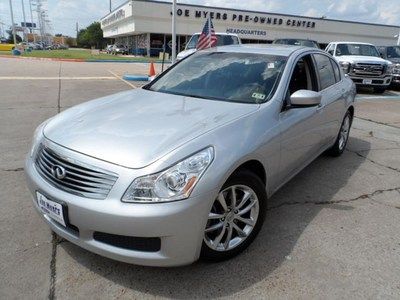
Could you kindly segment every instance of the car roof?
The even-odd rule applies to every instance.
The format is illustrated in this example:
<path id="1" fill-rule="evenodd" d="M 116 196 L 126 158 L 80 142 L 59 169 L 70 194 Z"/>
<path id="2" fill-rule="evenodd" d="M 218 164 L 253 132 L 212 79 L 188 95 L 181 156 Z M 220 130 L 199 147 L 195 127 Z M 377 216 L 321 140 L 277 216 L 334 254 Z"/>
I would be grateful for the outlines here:
<path id="1" fill-rule="evenodd" d="M 370 43 L 358 42 L 353 42 L 341 41 L 337 41 L 335 42 L 331 42 L 331 44 L 359 44 L 366 45 L 370 45 L 374 46 L 374 45 Z"/>
<path id="2" fill-rule="evenodd" d="M 219 32 L 215 32 L 215 35 L 219 35 L 223 36 L 221 35 L 230 36 L 238 36 L 238 35 L 233 33 Z M 193 33 L 192 36 L 195 35 L 199 35 L 202 33 L 200 32 L 195 32 L 197 33 Z"/>
<path id="3" fill-rule="evenodd" d="M 302 46 L 285 45 L 279 44 L 243 44 L 239 45 L 231 45 L 215 47 L 215 51 L 225 52 L 240 53 L 245 53 L 264 54 L 284 56 L 290 56 L 294 52 L 303 49 L 307 50 L 308 49 L 312 49 L 317 51 L 319 49 Z M 200 51 L 211 51 L 206 49 Z"/>

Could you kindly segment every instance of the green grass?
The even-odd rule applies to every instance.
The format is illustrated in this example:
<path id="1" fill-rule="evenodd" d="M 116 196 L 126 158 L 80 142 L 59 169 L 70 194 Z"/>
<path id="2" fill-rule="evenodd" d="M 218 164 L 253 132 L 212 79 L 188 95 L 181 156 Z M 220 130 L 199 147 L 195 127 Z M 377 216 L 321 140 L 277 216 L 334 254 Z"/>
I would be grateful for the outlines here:
<path id="1" fill-rule="evenodd" d="M 25 52 L 20 56 L 29 57 L 52 58 L 73 59 L 96 60 L 123 60 L 142 61 L 146 61 L 149 59 L 145 57 L 134 57 L 118 56 L 102 53 L 98 55 L 92 55 L 90 50 L 78 49 L 69 49 L 67 50 L 35 50 L 31 52 Z M 0 55 L 11 55 L 11 51 L 0 51 Z"/>

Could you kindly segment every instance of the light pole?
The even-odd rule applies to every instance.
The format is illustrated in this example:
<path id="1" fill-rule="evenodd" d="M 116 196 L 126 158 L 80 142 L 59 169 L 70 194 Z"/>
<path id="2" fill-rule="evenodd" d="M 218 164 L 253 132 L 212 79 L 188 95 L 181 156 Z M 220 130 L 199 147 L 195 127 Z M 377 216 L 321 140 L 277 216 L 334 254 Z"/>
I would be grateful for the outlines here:
<path id="1" fill-rule="evenodd" d="M 24 41 L 27 42 L 26 29 L 26 20 L 25 11 L 24 0 L 21 0 L 22 7 L 23 17 L 24 22 L 24 26 L 22 26 L 23 28 L 23 33 Z"/>
<path id="2" fill-rule="evenodd" d="M 30 32 L 33 36 L 33 41 L 35 44 L 36 40 L 35 35 L 33 27 L 33 17 L 32 8 L 32 4 L 31 0 L 29 0 L 30 13 L 31 19 L 31 23 Z"/>
<path id="3" fill-rule="evenodd" d="M 13 14 L 12 2 L 13 1 L 9 0 L 10 11 L 11 17 L 12 26 L 12 30 L 14 45 L 16 48 L 17 43 L 15 30 L 15 26 Z"/>
<path id="4" fill-rule="evenodd" d="M 172 54 L 171 61 L 172 59 L 172 64 L 174 64 L 176 59 L 176 0 L 173 0 L 172 5 Z"/>

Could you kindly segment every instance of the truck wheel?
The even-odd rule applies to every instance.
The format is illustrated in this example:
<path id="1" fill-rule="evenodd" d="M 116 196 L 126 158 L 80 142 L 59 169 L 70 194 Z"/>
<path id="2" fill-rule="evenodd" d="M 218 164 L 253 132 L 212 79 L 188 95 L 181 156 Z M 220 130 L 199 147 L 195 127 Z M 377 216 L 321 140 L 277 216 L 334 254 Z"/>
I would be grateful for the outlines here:
<path id="1" fill-rule="evenodd" d="M 385 92 L 386 88 L 376 87 L 374 89 L 374 93 L 381 94 L 383 94 Z"/>

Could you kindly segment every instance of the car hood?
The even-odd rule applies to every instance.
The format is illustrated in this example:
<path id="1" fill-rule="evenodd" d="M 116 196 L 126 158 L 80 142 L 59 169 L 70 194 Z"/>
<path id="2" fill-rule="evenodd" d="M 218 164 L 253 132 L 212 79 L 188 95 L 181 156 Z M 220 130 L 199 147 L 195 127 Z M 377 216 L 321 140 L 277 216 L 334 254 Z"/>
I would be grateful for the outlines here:
<path id="1" fill-rule="evenodd" d="M 400 64 L 400 58 L 389 58 L 388 60 L 395 64 Z"/>
<path id="2" fill-rule="evenodd" d="M 195 52 L 197 50 L 195 49 L 187 49 L 189 50 L 185 50 L 178 53 L 177 58 L 179 60 L 180 60 Z"/>
<path id="3" fill-rule="evenodd" d="M 383 63 L 390 64 L 390 62 L 386 60 L 379 57 L 367 56 L 346 55 L 345 55 L 341 56 L 336 56 L 336 59 L 339 61 L 346 61 L 352 63 Z"/>
<path id="4" fill-rule="evenodd" d="M 185 143 L 213 129 L 258 109 L 259 105 L 208 100 L 149 91 L 144 89 L 137 89 L 105 97 L 82 104 L 65 111 L 51 120 L 44 128 L 44 134 L 46 138 L 69 149 L 112 163 L 130 168 L 142 168 L 154 162 Z"/>

